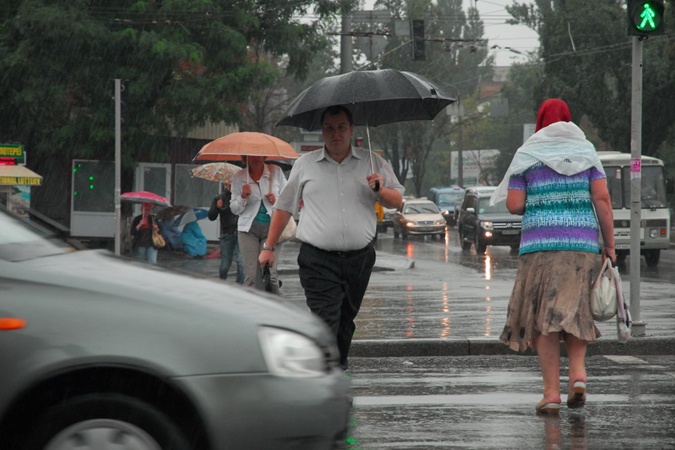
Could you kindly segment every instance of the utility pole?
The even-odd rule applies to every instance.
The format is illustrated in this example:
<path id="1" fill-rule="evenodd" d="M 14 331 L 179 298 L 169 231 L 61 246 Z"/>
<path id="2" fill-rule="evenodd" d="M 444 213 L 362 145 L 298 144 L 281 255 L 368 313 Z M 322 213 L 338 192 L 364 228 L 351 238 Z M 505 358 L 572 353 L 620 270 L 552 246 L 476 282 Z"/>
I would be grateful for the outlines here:
<path id="1" fill-rule="evenodd" d="M 340 53 L 340 73 L 347 73 L 353 71 L 352 62 L 353 46 L 351 32 L 351 13 L 344 11 L 342 13 L 342 23 Z"/>
<path id="2" fill-rule="evenodd" d="M 640 245 L 641 239 L 640 235 L 641 225 L 641 164 L 642 142 L 641 138 L 642 132 L 642 94 L 643 36 L 632 36 L 631 117 L 631 153 L 630 182 L 631 190 L 630 201 L 631 205 L 630 236 L 630 252 L 629 256 L 630 270 L 630 311 L 633 322 L 631 332 L 633 336 L 645 337 L 646 329 L 646 323 L 640 320 L 640 279 L 641 271 L 640 267 L 641 259 Z"/>
<path id="3" fill-rule="evenodd" d="M 458 168 L 457 185 L 463 188 L 464 187 L 463 176 L 463 146 L 462 115 L 463 115 L 460 92 L 458 92 L 457 102 L 458 112 Z"/>
<path id="4" fill-rule="evenodd" d="M 119 256 L 121 252 L 121 202 L 120 198 L 121 194 L 121 119 L 121 101 L 123 85 L 121 79 L 114 79 L 114 86 L 115 120 L 115 186 L 114 190 L 115 212 L 115 241 L 114 245 L 115 255 Z"/>
<path id="5" fill-rule="evenodd" d="M 458 134 L 457 139 L 457 177 L 456 184 L 461 187 L 464 187 L 463 174 L 463 144 L 462 140 L 463 138 L 462 121 L 464 113 L 463 105 L 461 99 L 461 95 L 458 89 L 453 86 L 453 87 L 457 92 L 457 101 L 451 104 L 446 110 L 446 114 L 451 117 L 451 123 L 452 121 L 452 116 L 457 116 L 457 122 Z M 450 164 L 450 168 L 449 179 L 452 180 L 452 157 L 449 158 Z"/>

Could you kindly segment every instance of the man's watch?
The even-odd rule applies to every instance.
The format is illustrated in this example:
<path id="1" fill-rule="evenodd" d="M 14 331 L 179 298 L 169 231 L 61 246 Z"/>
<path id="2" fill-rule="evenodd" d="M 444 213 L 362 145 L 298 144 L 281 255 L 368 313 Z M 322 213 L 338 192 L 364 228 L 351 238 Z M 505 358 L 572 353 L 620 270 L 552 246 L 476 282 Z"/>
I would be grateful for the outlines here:
<path id="1" fill-rule="evenodd" d="M 267 245 L 267 243 L 263 243 L 262 249 L 265 250 L 270 251 L 274 251 L 276 247 Z"/>

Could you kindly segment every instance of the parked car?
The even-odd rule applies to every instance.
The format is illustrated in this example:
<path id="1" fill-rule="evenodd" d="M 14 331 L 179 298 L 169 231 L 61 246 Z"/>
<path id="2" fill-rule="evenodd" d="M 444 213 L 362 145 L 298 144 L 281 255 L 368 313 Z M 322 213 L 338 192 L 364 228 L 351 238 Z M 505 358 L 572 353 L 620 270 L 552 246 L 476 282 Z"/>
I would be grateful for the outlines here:
<path id="1" fill-rule="evenodd" d="M 409 235 L 436 235 L 443 239 L 445 235 L 446 221 L 435 204 L 429 200 L 419 199 L 404 199 L 401 208 L 396 211 L 393 221 L 394 238 L 401 236 L 404 240 Z"/>
<path id="2" fill-rule="evenodd" d="M 5 212 L 0 212 L 0 379 L 0 449 L 11 450 L 122 448 L 144 450 L 188 450 L 334 448 L 344 440 L 350 412 L 350 386 L 338 364 L 338 351 L 328 327 L 306 309 L 287 304 L 278 296 L 178 273 L 129 259 L 117 257 L 105 250 L 75 251 L 51 240 Z"/>
<path id="3" fill-rule="evenodd" d="M 393 219 L 397 210 L 394 208 L 389 208 L 385 207 L 384 210 L 384 216 L 382 224 L 382 226 L 385 233 L 389 227 L 390 228 L 393 227 Z"/>
<path id="4" fill-rule="evenodd" d="M 431 188 L 427 197 L 430 200 L 434 202 L 439 209 L 446 220 L 448 225 L 453 226 L 456 224 L 456 220 L 454 211 L 456 206 L 460 206 L 464 195 L 465 189 L 458 186 L 452 187 L 437 187 Z"/>
<path id="5" fill-rule="evenodd" d="M 496 188 L 493 187 L 489 189 L 483 188 L 476 189 L 472 188 L 467 189 L 461 208 L 459 217 L 458 228 L 460 243 L 463 250 L 468 251 L 474 245 L 477 253 L 483 253 L 488 245 L 509 246 L 514 250 L 519 249 L 522 224 L 522 216 L 511 214 L 506 207 L 505 200 L 490 206 L 490 197 Z"/>

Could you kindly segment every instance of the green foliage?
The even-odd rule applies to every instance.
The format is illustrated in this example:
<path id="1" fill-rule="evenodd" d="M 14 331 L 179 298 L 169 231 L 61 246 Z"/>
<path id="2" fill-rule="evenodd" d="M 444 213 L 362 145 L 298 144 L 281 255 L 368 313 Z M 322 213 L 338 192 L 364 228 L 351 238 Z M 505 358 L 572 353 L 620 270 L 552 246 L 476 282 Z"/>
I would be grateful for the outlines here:
<path id="1" fill-rule="evenodd" d="M 383 57 L 371 64 L 379 68 L 393 68 L 417 73 L 426 77 L 443 88 L 452 96 L 467 97 L 475 91 L 481 78 L 491 74 L 491 58 L 487 58 L 487 47 L 481 41 L 484 30 L 477 9 L 470 7 L 467 14 L 462 8 L 462 0 L 440 0 L 436 2 L 425 0 L 381 0 L 376 4 L 393 12 L 394 19 L 421 19 L 425 20 L 426 56 L 425 61 L 412 61 L 408 37 L 390 37 Z M 434 121 L 386 125 L 372 130 L 373 139 L 383 149 L 385 157 L 390 160 L 401 182 L 405 181 L 412 170 L 412 184 L 415 196 L 422 196 L 430 185 L 447 184 L 449 176 L 449 154 L 451 134 L 455 131 L 451 125 L 445 112 L 441 112 Z M 424 180 L 428 176 L 431 182 Z"/>
<path id="2" fill-rule="evenodd" d="M 631 89 L 632 45 L 627 30 L 625 2 L 617 0 L 594 2 L 591 15 L 588 9 L 589 3 L 582 0 L 554 1 L 536 0 L 533 5 L 515 3 L 507 9 L 514 17 L 513 22 L 527 25 L 540 32 L 540 55 L 543 71 L 536 88 L 537 104 L 549 97 L 563 98 L 570 106 L 575 121 L 580 122 L 586 117 L 595 129 L 600 140 L 616 151 L 630 151 Z M 655 36 L 643 41 L 643 118 L 642 153 L 652 156 L 666 139 L 675 119 L 675 110 L 669 105 L 669 97 L 675 90 L 675 45 L 665 36 Z M 675 24 L 675 8 L 666 7 L 666 24 Z"/>
<path id="3" fill-rule="evenodd" d="M 274 0 L 119 0 L 112 6 L 105 0 L 14 0 L 0 11 L 0 53 L 3 69 L 0 75 L 0 141 L 23 143 L 35 162 L 56 156 L 66 161 L 75 158 L 112 159 L 114 148 L 112 89 L 115 78 L 129 80 L 129 123 L 123 134 L 123 159 L 128 168 L 140 160 L 165 161 L 168 141 L 174 136 L 182 136 L 208 121 L 238 123 L 245 105 L 263 89 L 272 85 L 282 72 L 273 61 L 285 58 L 287 73 L 300 77 L 306 74 L 314 54 L 327 46 L 327 41 L 320 33 L 320 23 L 340 9 L 340 2 L 322 2 L 314 12 L 315 1 L 278 2 Z M 297 16 L 313 14 L 313 21 L 297 21 Z"/>

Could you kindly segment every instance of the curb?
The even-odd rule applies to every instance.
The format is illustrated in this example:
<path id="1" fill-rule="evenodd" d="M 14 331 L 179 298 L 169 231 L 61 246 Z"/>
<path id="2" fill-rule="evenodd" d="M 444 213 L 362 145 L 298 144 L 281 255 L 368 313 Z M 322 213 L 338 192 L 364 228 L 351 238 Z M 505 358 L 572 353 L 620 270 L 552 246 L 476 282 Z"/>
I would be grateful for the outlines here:
<path id="1" fill-rule="evenodd" d="M 398 340 L 354 340 L 351 345 L 350 356 L 355 357 L 412 357 L 512 355 L 533 356 L 537 354 L 530 349 L 524 352 L 515 352 L 496 338 L 476 337 L 478 338 L 463 338 L 442 340 L 438 339 Z M 616 340 L 599 340 L 589 344 L 587 350 L 587 356 L 608 355 L 675 355 L 675 338 L 662 338 L 640 337 L 631 339 L 625 343 L 620 343 Z M 561 356 L 566 356 L 565 346 L 561 343 Z"/>

